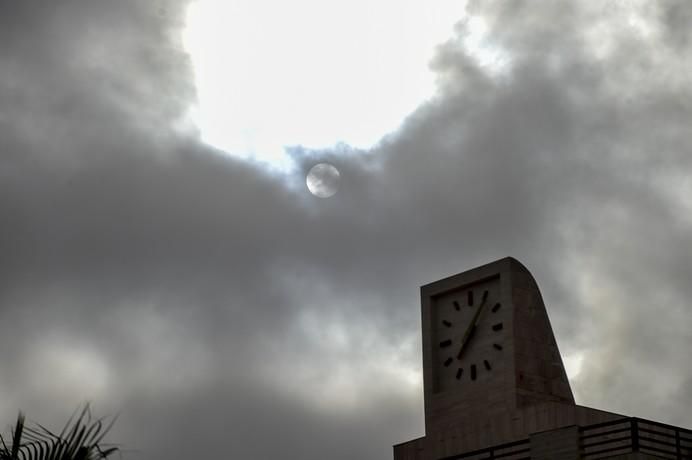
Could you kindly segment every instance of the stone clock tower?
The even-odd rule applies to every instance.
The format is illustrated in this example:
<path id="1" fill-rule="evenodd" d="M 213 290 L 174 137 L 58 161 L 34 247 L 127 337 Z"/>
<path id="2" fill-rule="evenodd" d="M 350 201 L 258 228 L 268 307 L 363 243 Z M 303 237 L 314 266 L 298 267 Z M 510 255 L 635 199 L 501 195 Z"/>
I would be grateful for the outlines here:
<path id="1" fill-rule="evenodd" d="M 580 440 L 585 427 L 631 420 L 621 415 L 576 405 L 540 291 L 530 272 L 517 259 L 505 258 L 421 287 L 425 424 L 426 436 L 394 446 L 394 460 L 438 460 L 495 458 L 560 460 L 582 458 L 585 449 Z M 511 445 L 517 455 L 501 454 L 502 448 L 511 452 Z M 622 458 L 650 458 L 639 456 Z"/>
<path id="2" fill-rule="evenodd" d="M 538 402 L 549 401 L 574 404 L 574 400 L 540 292 L 530 273 L 515 259 L 507 258 L 421 287 L 423 338 L 424 398 L 426 431 L 444 431 L 446 426 L 465 425 L 510 412 Z"/>

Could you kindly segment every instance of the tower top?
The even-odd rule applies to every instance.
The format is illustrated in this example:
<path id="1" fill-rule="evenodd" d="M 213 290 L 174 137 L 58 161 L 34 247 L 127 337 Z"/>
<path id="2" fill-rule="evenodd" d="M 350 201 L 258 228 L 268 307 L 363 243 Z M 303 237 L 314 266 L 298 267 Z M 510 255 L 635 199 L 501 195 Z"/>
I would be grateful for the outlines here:
<path id="1" fill-rule="evenodd" d="M 539 289 L 533 277 L 526 267 L 514 258 L 509 257 L 421 286 L 421 303 L 423 334 L 423 356 L 426 435 L 448 430 L 450 426 L 480 421 L 512 413 L 527 406 L 548 401 L 574 404 L 574 399 Z"/>

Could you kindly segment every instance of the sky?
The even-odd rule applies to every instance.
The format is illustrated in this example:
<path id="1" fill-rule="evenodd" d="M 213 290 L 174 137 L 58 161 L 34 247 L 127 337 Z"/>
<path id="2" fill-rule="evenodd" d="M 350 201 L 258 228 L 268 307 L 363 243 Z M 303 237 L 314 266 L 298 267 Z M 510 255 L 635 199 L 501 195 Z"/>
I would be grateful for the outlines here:
<path id="1" fill-rule="evenodd" d="M 37 422 L 59 428 L 78 405 L 89 400 L 96 415 L 121 414 L 108 439 L 123 446 L 125 458 L 153 460 L 198 458 L 391 459 L 391 445 L 424 435 L 419 286 L 506 256 L 520 259 L 538 280 L 578 404 L 692 428 L 692 282 L 692 3 L 684 0 L 588 2 L 537 1 L 399 2 L 253 2 L 98 0 L 0 0 L 0 427 L 9 427 L 20 409 Z M 339 191 L 328 199 L 311 195 L 304 182 L 308 169 L 320 162 L 332 163 L 340 173 Z"/>

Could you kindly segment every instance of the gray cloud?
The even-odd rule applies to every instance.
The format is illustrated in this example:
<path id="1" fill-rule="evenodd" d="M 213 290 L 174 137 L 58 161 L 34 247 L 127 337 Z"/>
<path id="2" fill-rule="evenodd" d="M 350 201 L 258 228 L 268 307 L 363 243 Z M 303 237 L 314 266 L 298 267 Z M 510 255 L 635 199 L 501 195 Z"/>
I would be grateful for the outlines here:
<path id="1" fill-rule="evenodd" d="M 581 373 L 572 381 L 579 403 L 692 426 L 686 406 L 669 403 L 689 400 L 692 374 L 685 358 L 690 345 L 691 195 L 689 44 L 678 19 L 689 13 L 685 3 L 663 3 L 646 17 L 649 33 L 627 23 L 623 12 L 640 8 L 626 3 L 608 9 L 543 2 L 476 2 L 468 9 L 488 22 L 490 43 L 506 59 L 503 72 L 483 64 L 464 47 L 465 23 L 458 23 L 454 38 L 440 46 L 432 65 L 439 78 L 439 94 L 409 117 L 403 126 L 370 152 L 293 150 L 304 172 L 317 161 L 330 161 L 341 171 L 340 192 L 326 201 L 309 196 L 300 176 L 280 177 L 201 145 L 189 131 L 177 128 L 194 93 L 188 61 L 174 38 L 181 21 L 182 3 L 69 2 L 46 6 L 37 2 L 0 2 L 0 331 L 0 406 L 8 423 L 20 407 L 36 420 L 60 423 L 78 402 L 91 397 L 97 410 L 123 413 L 111 438 L 134 450 L 133 458 L 188 458 L 196 452 L 231 458 L 272 458 L 279 452 L 292 458 L 386 458 L 392 444 L 423 434 L 418 285 L 509 254 L 525 262 L 540 283 L 563 354 L 583 356 Z"/>

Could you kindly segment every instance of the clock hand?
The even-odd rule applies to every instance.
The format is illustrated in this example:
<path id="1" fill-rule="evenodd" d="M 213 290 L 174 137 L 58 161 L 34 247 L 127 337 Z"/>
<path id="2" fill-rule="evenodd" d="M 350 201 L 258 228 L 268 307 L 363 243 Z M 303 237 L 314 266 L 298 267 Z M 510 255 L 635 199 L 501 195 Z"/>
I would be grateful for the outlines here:
<path id="1" fill-rule="evenodd" d="M 457 359 L 461 360 L 466 343 L 470 341 L 471 337 L 474 335 L 476 328 L 475 324 L 471 324 L 470 326 L 463 337 L 461 346 L 457 355 Z"/>
<path id="2" fill-rule="evenodd" d="M 475 313 L 468 328 L 467 329 L 464 334 L 459 352 L 456 359 L 461 359 L 462 354 L 466 344 L 469 340 L 473 334 L 479 321 L 481 312 L 482 312 L 485 306 L 488 294 L 488 291 L 484 291 L 481 303 Z"/>

